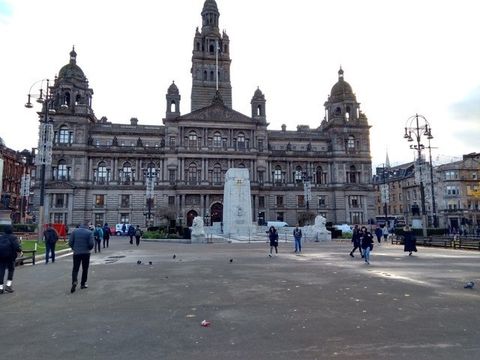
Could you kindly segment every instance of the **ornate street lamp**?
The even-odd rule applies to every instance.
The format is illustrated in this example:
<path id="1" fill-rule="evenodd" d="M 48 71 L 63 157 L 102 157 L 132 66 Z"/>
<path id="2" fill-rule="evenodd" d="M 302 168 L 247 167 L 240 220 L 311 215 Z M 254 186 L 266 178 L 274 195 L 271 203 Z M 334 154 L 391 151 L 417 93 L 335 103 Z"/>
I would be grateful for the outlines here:
<path id="1" fill-rule="evenodd" d="M 147 210 L 147 219 L 146 224 L 147 222 L 147 228 L 152 225 L 151 224 L 151 216 L 152 204 L 154 197 L 154 193 L 155 173 L 155 169 L 153 164 L 149 164 L 147 169 L 146 176 L 146 188 Z"/>
<path id="2" fill-rule="evenodd" d="M 50 93 L 49 81 L 47 78 L 36 82 L 31 86 L 28 95 L 28 99 L 25 105 L 26 108 L 33 108 L 33 104 L 31 102 L 31 98 L 36 98 L 37 102 L 43 105 L 42 111 L 38 112 L 40 124 L 39 129 L 39 140 L 35 164 L 40 167 L 40 190 L 39 209 L 38 232 L 38 239 L 41 240 L 43 236 L 43 229 L 45 222 L 45 210 L 44 206 L 45 196 L 45 174 L 46 166 L 51 165 L 52 159 L 53 138 L 54 134 L 53 127 L 53 120 L 50 116 L 55 114 L 55 110 L 51 106 L 54 100 Z M 32 89 L 37 83 L 41 83 L 39 91 L 39 94 L 32 94 Z M 45 83 L 46 85 L 44 90 Z"/>
<path id="3" fill-rule="evenodd" d="M 406 122 L 404 138 L 409 142 L 416 142 L 410 145 L 410 149 L 413 149 L 417 151 L 417 163 L 414 167 L 419 170 L 419 178 L 421 201 L 422 220 L 423 236 L 427 237 L 426 209 L 425 204 L 425 193 L 422 170 L 422 151 L 426 147 L 421 143 L 422 137 L 427 137 L 428 140 L 433 139 L 430 124 L 424 116 L 416 114 L 416 115 L 410 117 Z"/>

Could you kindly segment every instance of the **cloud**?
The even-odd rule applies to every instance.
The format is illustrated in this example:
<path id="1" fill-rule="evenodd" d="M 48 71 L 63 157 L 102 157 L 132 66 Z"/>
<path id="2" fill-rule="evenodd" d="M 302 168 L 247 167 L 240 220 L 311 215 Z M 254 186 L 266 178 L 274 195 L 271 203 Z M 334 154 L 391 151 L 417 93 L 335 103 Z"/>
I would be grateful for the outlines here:
<path id="1" fill-rule="evenodd" d="M 4 0 L 0 0 L 0 21 L 3 19 L 12 15 L 12 10 L 10 5 Z"/>
<path id="2" fill-rule="evenodd" d="M 461 100 L 451 105 L 449 110 L 453 117 L 458 119 L 459 121 L 467 123 L 478 122 L 480 119 L 480 86 L 474 89 Z"/>

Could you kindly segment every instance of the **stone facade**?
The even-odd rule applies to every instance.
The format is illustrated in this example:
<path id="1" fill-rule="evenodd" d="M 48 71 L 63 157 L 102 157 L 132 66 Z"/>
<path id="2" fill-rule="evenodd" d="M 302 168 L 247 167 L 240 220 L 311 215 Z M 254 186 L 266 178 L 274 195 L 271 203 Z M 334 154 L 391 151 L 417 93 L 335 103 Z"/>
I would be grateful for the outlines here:
<path id="1" fill-rule="evenodd" d="M 181 115 L 180 110 L 181 94 L 174 82 L 168 89 L 166 96 L 166 114 L 161 125 L 145 125 L 132 118 L 130 124 L 112 124 L 105 118 L 97 119 L 91 106 L 93 92 L 83 72 L 76 63 L 76 53 L 72 50 L 69 64 L 65 65 L 50 90 L 53 97 L 55 138 L 52 166 L 47 170 L 46 189 L 46 221 L 67 223 L 70 227 L 86 219 L 96 222 L 145 224 L 149 213 L 154 224 L 159 224 L 163 213 L 174 212 L 179 221 L 190 224 L 195 216 L 203 216 L 206 224 L 220 227 L 222 219 L 224 176 L 229 168 L 245 168 L 249 170 L 252 202 L 252 222 L 280 219 L 294 225 L 302 213 L 311 212 L 335 223 L 365 223 L 374 213 L 374 206 L 368 120 L 362 112 L 350 85 L 345 81 L 342 68 L 338 73 L 339 78 L 325 104 L 326 116 L 316 129 L 300 125 L 294 130 L 268 130 L 265 96 L 260 89 L 255 90 L 251 103 L 252 113 L 248 116 L 232 109 L 231 98 L 229 44 L 228 35 L 218 33 L 218 10 L 214 0 L 207 0 L 202 11 L 203 28 L 195 33 L 192 63 L 192 112 Z M 219 74 L 217 92 L 216 79 L 209 77 L 217 58 L 215 45 L 221 48 L 218 58 Z M 147 202 L 146 189 L 148 180 L 154 182 L 154 196 Z M 203 79 L 206 70 L 208 79 Z"/>

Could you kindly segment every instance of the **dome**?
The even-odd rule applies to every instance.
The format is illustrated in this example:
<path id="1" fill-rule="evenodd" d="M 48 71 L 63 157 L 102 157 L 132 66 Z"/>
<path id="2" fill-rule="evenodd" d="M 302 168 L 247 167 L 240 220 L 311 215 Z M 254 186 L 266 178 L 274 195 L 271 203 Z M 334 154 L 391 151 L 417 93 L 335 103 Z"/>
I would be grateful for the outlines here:
<path id="1" fill-rule="evenodd" d="M 218 13 L 218 8 L 215 0 L 206 0 L 203 7 L 202 14 L 207 13 L 213 12 Z"/>
<path id="2" fill-rule="evenodd" d="M 355 100 L 355 96 L 352 90 L 352 88 L 350 84 L 344 80 L 343 73 L 344 75 L 344 73 L 341 67 L 338 72 L 339 76 L 339 79 L 337 83 L 332 87 L 331 91 L 330 100 L 332 101 Z"/>
<path id="3" fill-rule="evenodd" d="M 70 53 L 70 63 L 64 66 L 60 69 L 58 77 L 61 78 L 69 78 L 67 79 L 74 78 L 86 81 L 86 78 L 83 71 L 82 70 L 76 63 L 76 55 L 77 55 L 74 49 L 74 47 Z"/>
<path id="4" fill-rule="evenodd" d="M 169 87 L 167 92 L 169 93 L 167 94 L 179 94 L 179 90 L 174 81 L 173 81 L 171 85 Z"/>
<path id="5" fill-rule="evenodd" d="M 258 87 L 254 94 L 254 97 L 262 97 L 264 96 L 262 92 Z"/>

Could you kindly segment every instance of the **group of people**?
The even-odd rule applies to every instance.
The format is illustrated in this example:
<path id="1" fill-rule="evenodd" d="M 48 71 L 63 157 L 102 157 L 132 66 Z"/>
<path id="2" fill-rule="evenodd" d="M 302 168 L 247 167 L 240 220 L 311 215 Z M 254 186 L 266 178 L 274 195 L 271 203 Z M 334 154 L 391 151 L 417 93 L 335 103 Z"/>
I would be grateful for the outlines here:
<path id="1" fill-rule="evenodd" d="M 127 230 L 127 227 L 125 223 L 122 226 L 122 232 L 123 234 L 127 234 L 130 238 L 130 244 L 133 244 L 133 238 L 135 238 L 136 247 L 137 246 L 139 246 L 141 237 L 143 236 L 143 233 L 139 225 L 136 226 L 136 229 L 133 225 L 129 225 Z"/>
<path id="2" fill-rule="evenodd" d="M 370 253 L 373 249 L 374 241 L 373 236 L 369 230 L 364 226 L 360 228 L 355 224 L 352 234 L 352 238 L 353 248 L 349 255 L 354 258 L 354 252 L 358 249 L 359 252 L 362 258 L 364 258 L 365 263 L 370 264 Z M 403 229 L 404 237 L 404 251 L 409 252 L 409 256 L 411 256 L 413 252 L 417 252 L 415 235 L 409 226 L 405 226 Z M 380 245 L 382 236 L 383 236 L 386 242 L 388 235 L 388 230 L 385 228 L 377 227 L 375 234 Z"/>
<path id="3" fill-rule="evenodd" d="M 275 250 L 275 255 L 278 254 L 278 241 L 279 239 L 278 232 L 274 226 L 271 226 L 267 232 L 269 240 L 268 239 L 270 246 L 269 257 L 273 257 L 273 250 Z M 295 244 L 294 251 L 296 253 L 301 253 L 302 247 L 302 230 L 298 227 L 298 223 L 293 231 L 294 243 Z"/>

